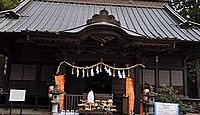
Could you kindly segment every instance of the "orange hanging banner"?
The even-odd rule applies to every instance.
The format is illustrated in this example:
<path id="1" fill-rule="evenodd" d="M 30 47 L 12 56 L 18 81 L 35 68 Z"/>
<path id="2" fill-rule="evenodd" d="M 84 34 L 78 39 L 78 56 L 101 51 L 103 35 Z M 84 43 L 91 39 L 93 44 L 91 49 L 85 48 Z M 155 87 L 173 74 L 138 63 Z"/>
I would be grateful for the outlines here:
<path id="1" fill-rule="evenodd" d="M 134 89 L 134 79 L 130 78 L 126 78 L 126 96 L 129 97 L 129 104 L 128 102 L 129 108 L 128 106 L 129 110 L 129 115 L 133 115 L 132 114 L 134 110 L 134 102 L 135 98 Z"/>
<path id="2" fill-rule="evenodd" d="M 56 76 L 55 77 L 55 81 L 58 86 L 59 89 L 63 92 L 64 92 L 65 79 L 64 75 L 58 75 Z M 64 110 L 64 94 L 60 94 L 60 111 Z"/>

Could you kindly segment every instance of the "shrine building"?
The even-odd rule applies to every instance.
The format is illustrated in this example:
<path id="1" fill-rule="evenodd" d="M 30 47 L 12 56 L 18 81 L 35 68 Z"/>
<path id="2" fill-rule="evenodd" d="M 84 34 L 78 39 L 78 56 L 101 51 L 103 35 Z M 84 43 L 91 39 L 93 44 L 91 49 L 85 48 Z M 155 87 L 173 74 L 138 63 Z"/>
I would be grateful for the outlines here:
<path id="1" fill-rule="evenodd" d="M 200 24 L 186 20 L 173 10 L 167 1 L 163 0 L 107 0 L 25 0 L 14 9 L 0 12 L 0 37 L 1 71 L 0 85 L 7 93 L 11 89 L 26 89 L 26 100 L 24 104 L 25 107 L 38 107 L 48 108 L 50 104 L 48 96 L 48 89 L 49 85 L 56 74 L 60 74 L 65 75 L 65 90 L 66 94 L 80 95 L 88 92 L 93 89 L 94 93 L 108 94 L 112 94 L 114 103 L 116 106 L 117 114 L 122 114 L 125 110 L 127 102 L 124 102 L 124 97 L 127 92 L 127 78 L 134 78 L 133 90 L 134 88 L 134 108 L 131 112 L 139 113 L 140 99 L 142 95 L 143 85 L 148 82 L 153 87 L 154 91 L 158 91 L 159 85 L 165 84 L 170 86 L 174 86 L 182 95 L 190 97 L 189 89 L 186 67 L 186 63 L 199 58 L 200 38 Z M 75 69 L 72 75 L 72 70 L 74 66 L 81 67 L 89 67 L 99 62 L 102 62 L 108 65 L 107 67 L 126 68 L 139 64 L 143 65 L 130 69 L 131 72 L 123 74 L 123 70 L 118 72 L 112 69 L 107 72 L 103 69 L 100 73 L 95 70 L 86 76 L 87 70 Z M 8 97 L 10 96 L 6 94 L 0 96 L 0 105 L 9 104 Z M 58 65 L 64 61 L 69 62 L 72 66 L 65 64 L 60 65 L 60 72 L 56 73 Z M 109 71 L 113 75 L 108 75 Z M 119 75 L 125 75 L 124 77 Z"/>

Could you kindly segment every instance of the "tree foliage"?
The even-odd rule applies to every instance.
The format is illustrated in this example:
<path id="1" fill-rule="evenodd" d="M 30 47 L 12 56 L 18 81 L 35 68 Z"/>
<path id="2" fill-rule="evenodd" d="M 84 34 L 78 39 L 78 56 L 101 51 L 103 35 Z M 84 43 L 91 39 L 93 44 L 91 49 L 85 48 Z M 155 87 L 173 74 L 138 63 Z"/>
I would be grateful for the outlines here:
<path id="1" fill-rule="evenodd" d="M 15 8 L 19 3 L 19 0 L 0 0 L 0 11 L 11 9 Z"/>
<path id="2" fill-rule="evenodd" d="M 199 23 L 200 23 L 200 0 L 171 0 L 171 4 L 174 9 L 181 15 L 187 19 L 191 21 L 193 21 Z"/>
<path id="3" fill-rule="evenodd" d="M 198 94 L 197 83 L 197 77 L 196 73 L 195 64 L 193 63 L 189 63 L 191 64 L 187 64 L 187 74 L 188 88 L 189 89 L 188 92 L 190 98 L 198 98 Z"/>

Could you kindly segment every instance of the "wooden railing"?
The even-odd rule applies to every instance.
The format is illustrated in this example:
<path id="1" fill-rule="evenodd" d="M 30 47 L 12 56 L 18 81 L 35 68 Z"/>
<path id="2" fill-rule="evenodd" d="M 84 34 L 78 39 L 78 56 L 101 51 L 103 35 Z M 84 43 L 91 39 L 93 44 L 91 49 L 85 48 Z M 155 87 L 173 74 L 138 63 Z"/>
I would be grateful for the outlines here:
<path id="1" fill-rule="evenodd" d="M 80 102 L 80 100 L 86 99 L 86 96 L 84 95 L 70 94 L 66 94 L 65 99 L 66 99 L 65 104 L 65 109 L 70 111 L 74 111 L 78 110 L 78 105 Z"/>
<path id="2" fill-rule="evenodd" d="M 80 104 L 80 100 L 86 100 L 87 98 L 87 93 L 83 93 L 82 95 L 80 94 L 66 94 L 65 97 L 65 109 L 69 111 L 77 111 L 78 109 L 78 104 Z M 97 100 L 102 100 L 113 99 L 113 95 L 111 94 L 112 95 L 108 94 L 94 94 L 95 96 L 95 100 L 99 99 Z"/>

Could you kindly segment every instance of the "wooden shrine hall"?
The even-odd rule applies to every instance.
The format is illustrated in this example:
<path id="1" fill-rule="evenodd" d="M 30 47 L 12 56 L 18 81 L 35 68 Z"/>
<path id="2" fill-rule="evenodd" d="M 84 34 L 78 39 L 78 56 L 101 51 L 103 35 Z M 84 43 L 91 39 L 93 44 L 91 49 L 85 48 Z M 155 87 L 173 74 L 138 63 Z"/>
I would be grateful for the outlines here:
<path id="1" fill-rule="evenodd" d="M 174 86 L 179 92 L 185 96 L 191 96 L 188 92 L 188 80 L 186 70 L 186 63 L 199 58 L 200 38 L 200 24 L 186 20 L 178 14 L 169 6 L 167 1 L 163 0 L 152 0 L 150 1 L 136 0 L 48 0 L 25 0 L 14 9 L 0 12 L 0 46 L 1 68 L 0 85 L 6 93 L 11 89 L 26 89 L 26 100 L 24 106 L 29 107 L 44 107 L 48 108 L 50 104 L 48 96 L 48 88 L 51 81 L 56 73 L 57 68 L 62 61 L 66 61 L 76 66 L 86 67 L 97 63 L 101 61 L 113 67 L 120 68 L 125 68 L 139 64 L 143 64 L 145 68 L 138 66 L 130 70 L 131 76 L 134 80 L 134 110 L 131 111 L 139 115 L 139 108 L 142 88 L 144 83 L 147 82 L 154 87 L 154 91 L 158 91 L 159 85 L 164 84 Z M 114 78 L 104 71 L 94 75 L 94 77 L 89 76 L 84 78 L 80 77 L 82 73 L 78 76 L 71 74 L 72 68 L 65 64 L 60 67 L 60 74 L 65 74 L 65 90 L 66 94 L 79 94 L 88 93 L 92 89 L 95 93 L 112 94 L 114 103 L 116 106 L 117 114 L 123 114 L 125 106 L 123 101 L 123 97 L 126 93 L 126 79 L 120 77 L 117 71 Z M 8 94 L 0 95 L 0 105 L 8 104 Z"/>

